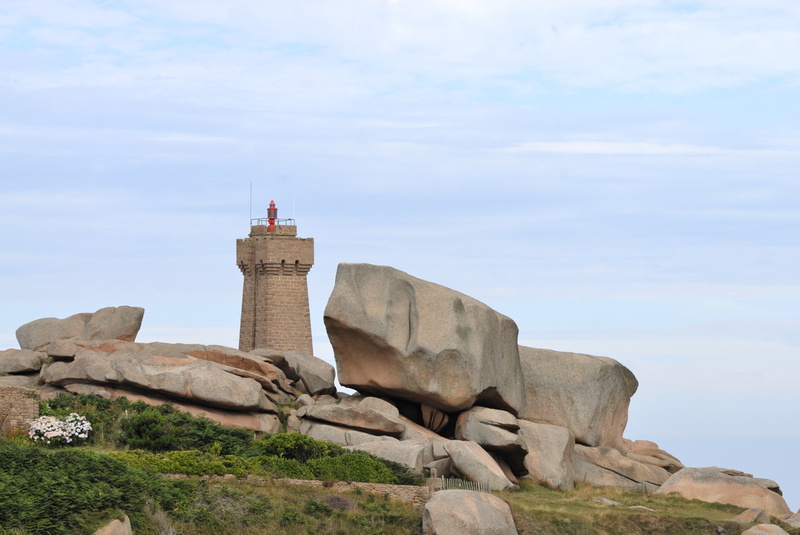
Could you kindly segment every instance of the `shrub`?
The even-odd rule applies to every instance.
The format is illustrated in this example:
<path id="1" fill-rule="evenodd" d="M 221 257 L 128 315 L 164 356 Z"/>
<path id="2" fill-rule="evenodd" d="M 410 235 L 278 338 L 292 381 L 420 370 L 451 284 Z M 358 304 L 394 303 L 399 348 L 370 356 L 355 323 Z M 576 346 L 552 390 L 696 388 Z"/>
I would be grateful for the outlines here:
<path id="1" fill-rule="evenodd" d="M 142 509 L 147 500 L 152 500 L 165 510 L 173 510 L 191 503 L 197 485 L 182 481 L 166 481 L 154 474 L 132 468 L 110 457 L 75 449 L 49 451 L 0 441 L 0 533 L 16 529 L 29 533 L 68 534 L 77 532 L 76 526 L 96 525 L 123 512 L 131 518 L 136 533 L 145 523 Z"/>
<path id="2" fill-rule="evenodd" d="M 314 475 L 310 469 L 295 459 L 289 459 L 273 456 L 263 456 L 256 458 L 262 470 L 267 474 L 277 477 L 283 477 L 297 479 L 314 479 Z"/>
<path id="3" fill-rule="evenodd" d="M 122 443 L 136 449 L 144 449 L 156 452 L 175 450 L 209 449 L 224 455 L 234 454 L 246 449 L 251 440 L 251 432 L 243 429 L 228 428 L 205 418 L 197 418 L 180 411 L 171 405 L 166 404 L 155 407 L 148 407 L 139 413 L 122 421 Z"/>
<path id="4" fill-rule="evenodd" d="M 348 451 L 339 446 L 325 441 L 320 441 L 299 433 L 281 433 L 268 436 L 256 443 L 256 447 L 262 455 L 272 455 L 287 459 L 293 459 L 303 463 L 309 460 L 325 457 L 339 456 Z"/>
<path id="5" fill-rule="evenodd" d="M 328 479 L 352 481 L 397 484 L 397 478 L 391 470 L 381 461 L 366 453 L 356 451 L 345 453 L 337 457 L 327 457 L 308 460 L 306 464 L 311 470 L 315 478 L 324 480 Z"/>
<path id="6" fill-rule="evenodd" d="M 112 457 L 136 468 L 162 473 L 171 473 L 191 475 L 220 475 L 231 474 L 241 477 L 250 473 L 258 473 L 262 472 L 260 463 L 254 459 L 248 459 L 236 456 L 219 456 L 196 450 L 183 450 L 159 453 L 153 453 L 140 450 L 134 450 L 125 452 L 115 452 L 108 454 Z"/>

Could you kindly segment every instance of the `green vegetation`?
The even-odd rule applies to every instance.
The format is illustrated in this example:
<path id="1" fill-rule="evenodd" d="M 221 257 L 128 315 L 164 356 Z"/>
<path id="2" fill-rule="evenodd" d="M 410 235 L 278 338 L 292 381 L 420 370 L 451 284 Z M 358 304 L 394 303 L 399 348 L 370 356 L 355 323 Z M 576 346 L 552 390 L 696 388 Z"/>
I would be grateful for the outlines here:
<path id="1" fill-rule="evenodd" d="M 205 418 L 195 418 L 168 405 L 155 407 L 122 399 L 111 401 L 95 396 L 63 395 L 40 406 L 42 415 L 63 417 L 73 412 L 87 417 L 94 427 L 84 447 L 43 447 L 18 431 L 0 441 L 0 533 L 88 533 L 122 514 L 128 514 L 137 533 L 168 533 L 174 523 L 180 533 L 265 533 L 264 526 L 274 523 L 274 532 L 305 533 L 296 529 L 322 529 L 321 533 L 350 533 L 346 526 L 363 526 L 361 533 L 412 533 L 405 528 L 419 521 L 418 511 L 399 515 L 387 501 L 375 502 L 372 494 L 352 499 L 337 498 L 328 504 L 329 492 L 320 491 L 300 505 L 291 500 L 284 506 L 266 505 L 263 488 L 241 487 L 234 501 L 229 486 L 212 486 L 195 478 L 188 480 L 165 479 L 158 474 L 259 476 L 267 479 L 284 478 L 357 481 L 380 483 L 421 483 L 421 476 L 412 474 L 406 467 L 362 452 L 355 452 L 299 434 L 282 433 L 257 439 L 251 431 L 227 428 Z M 298 527 L 287 528 L 293 518 Z M 256 531 L 248 531 L 251 526 L 259 526 Z"/>
<path id="2" fill-rule="evenodd" d="M 3 440 L 0 443 L 0 533 L 15 529 L 23 529 L 25 533 L 65 534 L 90 532 L 122 513 L 127 514 L 138 533 L 147 533 L 143 511 L 145 503 L 150 502 L 161 508 L 171 510 L 187 505 L 194 495 L 197 483 L 166 480 L 153 473 L 136 469 L 108 456 L 74 448 L 54 450 L 37 447 L 27 447 Z"/>
<path id="3" fill-rule="evenodd" d="M 401 465 L 294 433 L 282 433 L 254 439 L 252 432 L 226 428 L 208 420 L 187 415 L 170 406 L 153 407 L 124 400 L 109 401 L 95 396 L 62 396 L 42 406 L 42 414 L 61 417 L 74 412 L 88 417 L 94 430 L 85 446 L 44 447 L 16 431 L 0 441 L 0 534 L 88 534 L 123 514 L 129 515 L 136 534 L 229 535 L 235 534 L 394 535 L 419 534 L 422 514 L 418 508 L 358 490 L 346 492 L 285 485 L 279 478 L 357 481 L 393 483 L 420 483 L 420 478 Z M 670 497 L 584 487 L 561 493 L 524 481 L 521 490 L 499 493 L 511 505 L 519 535 L 718 534 L 738 535 L 747 527 L 729 521 L 743 509 Z M 253 478 L 207 480 L 200 477 L 230 475 Z M 181 479 L 162 477 L 164 473 L 187 474 Z M 620 505 L 604 505 L 597 497 L 614 500 Z M 782 526 L 789 534 L 800 535 L 800 530 Z"/>

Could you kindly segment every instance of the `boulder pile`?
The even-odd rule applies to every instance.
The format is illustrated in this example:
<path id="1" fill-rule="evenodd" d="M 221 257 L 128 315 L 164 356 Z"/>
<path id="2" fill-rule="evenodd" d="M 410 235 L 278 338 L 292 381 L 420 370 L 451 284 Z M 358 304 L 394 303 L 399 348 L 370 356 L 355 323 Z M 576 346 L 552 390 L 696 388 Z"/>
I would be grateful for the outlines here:
<path id="1" fill-rule="evenodd" d="M 676 492 L 686 497 L 758 508 L 776 517 L 791 514 L 775 482 L 720 468 L 688 468 L 653 442 L 623 438 L 630 401 L 639 385 L 631 370 L 611 358 L 518 346 L 515 321 L 466 295 L 388 267 L 360 264 L 340 264 L 323 319 L 333 348 L 339 382 L 356 393 L 336 392 L 334 366 L 303 352 L 261 349 L 245 352 L 220 346 L 134 342 L 145 311 L 131 307 L 108 308 L 63 319 L 48 318 L 25 324 L 16 331 L 20 348 L 0 352 L 0 386 L 29 386 L 45 399 L 66 391 L 160 403 L 169 402 L 193 414 L 203 414 L 222 423 L 270 433 L 280 430 L 279 407 L 290 407 L 285 424 L 289 430 L 374 454 L 441 477 L 455 476 L 479 482 L 497 490 L 517 487 L 520 478 L 529 478 L 554 489 L 568 490 L 578 483 L 660 493 Z M 437 524 L 438 501 L 467 499 L 457 494 L 439 497 L 425 513 L 431 526 Z M 497 506 L 480 498 L 475 498 L 475 510 Z"/>

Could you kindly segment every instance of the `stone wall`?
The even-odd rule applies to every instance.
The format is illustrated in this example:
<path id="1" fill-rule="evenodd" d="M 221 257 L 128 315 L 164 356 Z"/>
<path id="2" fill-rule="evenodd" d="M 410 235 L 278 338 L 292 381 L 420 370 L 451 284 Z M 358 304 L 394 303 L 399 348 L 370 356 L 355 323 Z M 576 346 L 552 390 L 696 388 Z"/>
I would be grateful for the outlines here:
<path id="1" fill-rule="evenodd" d="M 313 238 L 304 239 L 291 236 L 258 233 L 254 227 L 249 238 L 237 240 L 237 263 L 244 276 L 239 349 L 245 351 L 260 348 L 269 348 L 281 351 L 299 350 L 313 355 L 307 283 L 307 274 L 314 263 L 314 247 Z"/>
<path id="2" fill-rule="evenodd" d="M 12 431 L 19 429 L 27 430 L 30 421 L 39 417 L 39 409 L 38 400 L 32 396 L 36 391 L 27 388 L 11 386 L 0 386 L 0 434 L 4 435 Z"/>

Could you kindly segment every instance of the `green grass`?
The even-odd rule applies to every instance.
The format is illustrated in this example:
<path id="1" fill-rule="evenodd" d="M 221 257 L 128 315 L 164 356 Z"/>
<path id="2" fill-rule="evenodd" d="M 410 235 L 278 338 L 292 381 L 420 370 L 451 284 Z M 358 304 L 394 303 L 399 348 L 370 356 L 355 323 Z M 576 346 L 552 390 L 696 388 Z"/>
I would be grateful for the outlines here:
<path id="1" fill-rule="evenodd" d="M 516 525 L 520 535 L 597 535 L 660 534 L 690 535 L 726 533 L 732 535 L 740 534 L 746 527 L 729 520 L 744 510 L 740 507 L 684 499 L 676 496 L 649 495 L 610 488 L 597 488 L 586 486 L 579 486 L 569 492 L 555 491 L 526 481 L 520 490 L 497 493 L 511 505 Z M 607 498 L 621 505 L 609 505 L 602 503 L 594 498 Z M 800 535 L 800 529 L 783 526 L 788 533 Z"/>
<path id="2" fill-rule="evenodd" d="M 276 483 L 256 485 L 239 481 L 230 483 L 204 486 L 197 499 L 187 510 L 172 515 L 172 528 L 184 535 L 247 535 L 279 533 L 289 535 L 349 535 L 354 534 L 377 535 L 418 535 L 421 530 L 421 510 L 410 505 L 388 500 L 373 494 L 353 492 L 335 492 L 326 490 L 282 485 Z"/>

